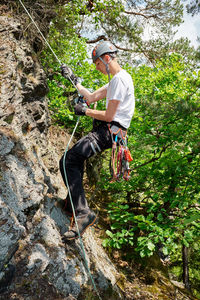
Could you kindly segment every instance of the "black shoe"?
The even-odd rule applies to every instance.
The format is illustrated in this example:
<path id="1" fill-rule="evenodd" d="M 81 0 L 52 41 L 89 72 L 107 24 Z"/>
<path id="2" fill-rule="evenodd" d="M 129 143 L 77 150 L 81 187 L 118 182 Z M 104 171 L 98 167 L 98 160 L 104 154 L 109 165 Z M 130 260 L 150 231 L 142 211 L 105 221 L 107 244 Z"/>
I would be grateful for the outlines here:
<path id="1" fill-rule="evenodd" d="M 55 205 L 63 210 L 66 215 L 70 217 L 72 217 L 73 213 L 67 209 L 67 201 L 65 200 L 57 200 L 57 201 Z"/>
<path id="2" fill-rule="evenodd" d="M 86 216 L 81 217 L 77 217 L 77 219 L 78 228 L 81 236 L 84 232 L 84 231 L 95 223 L 97 219 L 97 217 L 94 212 L 90 211 Z M 62 241 L 71 240 L 78 238 L 78 234 L 77 227 L 75 221 L 73 221 L 73 224 L 71 228 L 66 232 L 64 234 L 62 239 L 64 240 Z"/>

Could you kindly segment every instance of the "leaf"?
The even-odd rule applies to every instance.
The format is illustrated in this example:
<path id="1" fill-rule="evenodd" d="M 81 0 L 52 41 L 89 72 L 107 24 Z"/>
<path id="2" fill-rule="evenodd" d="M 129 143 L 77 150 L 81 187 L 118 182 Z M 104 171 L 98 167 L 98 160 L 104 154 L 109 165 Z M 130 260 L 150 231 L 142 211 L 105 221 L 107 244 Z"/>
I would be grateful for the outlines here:
<path id="1" fill-rule="evenodd" d="M 106 234 L 110 237 L 112 238 L 113 237 L 113 233 L 111 231 L 107 230 L 106 229 Z"/>
<path id="2" fill-rule="evenodd" d="M 119 223 L 115 223 L 111 225 L 111 228 L 112 230 L 121 228 L 121 225 Z"/>
<path id="3" fill-rule="evenodd" d="M 168 248 L 167 247 L 163 247 L 162 250 L 162 251 L 164 255 L 168 255 Z"/>
<path id="4" fill-rule="evenodd" d="M 145 217 L 142 215 L 136 215 L 138 216 L 134 216 L 134 220 L 135 219 L 139 221 L 145 221 Z"/>
<path id="5" fill-rule="evenodd" d="M 149 240 L 147 244 L 148 249 L 152 251 L 155 249 L 155 245 L 152 243 L 153 242 Z"/>
<path id="6" fill-rule="evenodd" d="M 103 248 L 104 247 L 107 247 L 109 244 L 109 240 L 108 239 L 104 239 L 102 243 Z"/>
<path id="7" fill-rule="evenodd" d="M 140 255 L 142 258 L 146 256 L 145 252 L 146 251 L 142 250 L 140 251 Z"/>
<path id="8" fill-rule="evenodd" d="M 183 239 L 183 244 L 187 247 L 189 247 L 189 244 L 187 240 L 185 239 Z"/>
<path id="9" fill-rule="evenodd" d="M 187 225 L 197 220 L 200 220 L 200 214 L 198 213 L 195 214 L 191 216 L 189 217 L 191 218 L 189 218 L 185 220 L 184 220 L 183 224 L 186 225 Z"/>
<path id="10" fill-rule="evenodd" d="M 163 216 L 160 212 L 157 217 L 157 218 L 159 221 L 163 221 Z"/>

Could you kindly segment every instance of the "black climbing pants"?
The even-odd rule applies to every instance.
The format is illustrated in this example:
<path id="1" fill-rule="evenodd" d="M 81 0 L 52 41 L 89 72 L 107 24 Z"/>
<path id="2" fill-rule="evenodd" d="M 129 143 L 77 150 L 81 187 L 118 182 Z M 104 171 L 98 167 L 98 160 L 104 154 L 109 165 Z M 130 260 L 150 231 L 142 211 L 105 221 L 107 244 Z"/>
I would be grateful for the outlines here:
<path id="1" fill-rule="evenodd" d="M 83 187 L 83 183 L 84 161 L 92 156 L 97 153 L 105 150 L 112 147 L 112 140 L 110 132 L 106 123 L 98 121 L 91 132 L 87 135 L 79 140 L 67 153 L 65 157 L 65 162 L 63 162 L 64 158 L 64 154 L 60 161 L 60 168 L 61 174 L 66 185 L 65 177 L 64 172 L 64 166 L 65 168 L 68 182 L 70 190 L 75 211 L 77 216 L 83 215 L 88 213 L 89 209 L 87 201 L 85 195 Z M 71 203 L 68 194 L 66 205 L 66 209 L 68 212 L 72 212 Z"/>

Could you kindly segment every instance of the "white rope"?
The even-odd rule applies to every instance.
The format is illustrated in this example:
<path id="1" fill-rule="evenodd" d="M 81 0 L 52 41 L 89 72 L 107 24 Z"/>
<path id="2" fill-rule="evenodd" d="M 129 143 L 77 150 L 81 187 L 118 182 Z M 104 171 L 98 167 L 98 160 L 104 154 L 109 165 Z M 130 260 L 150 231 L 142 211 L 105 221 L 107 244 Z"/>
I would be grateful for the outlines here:
<path id="1" fill-rule="evenodd" d="M 36 23 L 33 19 L 32 17 L 26 8 L 21 0 L 19 0 L 19 1 L 28 15 L 31 20 L 36 27 L 38 31 L 44 40 L 45 42 L 48 46 L 52 52 L 56 59 L 59 63 L 61 66 L 61 62 L 57 56 L 48 42 L 41 31 Z"/>
<path id="2" fill-rule="evenodd" d="M 26 12 L 33 23 L 42 37 L 45 42 L 49 48 L 59 64 L 60 64 L 61 67 L 61 63 L 62 64 L 58 57 L 55 53 L 54 51 L 48 42 L 43 34 L 39 28 L 37 24 L 34 20 L 30 14 L 21 0 L 19 0 L 19 1 Z M 68 77 L 69 79 L 75 88 L 77 89 L 76 86 L 69 76 Z"/>
<path id="3" fill-rule="evenodd" d="M 65 178 L 66 183 L 70 200 L 71 205 L 74 218 L 75 223 L 77 228 L 78 236 L 80 241 L 80 245 L 82 250 L 87 270 L 94 288 L 100 300 L 102 300 L 102 299 L 98 291 L 95 283 L 91 273 L 89 267 L 86 257 L 86 255 L 83 243 L 78 226 L 78 225 L 77 221 L 74 207 L 72 199 L 72 197 L 70 189 L 66 172 L 65 160 L 68 149 L 75 132 L 79 122 L 80 117 L 79 117 L 76 124 L 72 134 L 66 148 L 63 159 L 63 166 Z"/>

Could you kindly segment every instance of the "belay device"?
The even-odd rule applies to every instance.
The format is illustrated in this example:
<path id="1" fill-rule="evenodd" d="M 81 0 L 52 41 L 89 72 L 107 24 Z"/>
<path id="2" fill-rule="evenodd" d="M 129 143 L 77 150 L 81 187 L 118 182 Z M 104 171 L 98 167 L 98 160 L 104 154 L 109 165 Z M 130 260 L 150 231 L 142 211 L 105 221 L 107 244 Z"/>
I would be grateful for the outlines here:
<path id="1" fill-rule="evenodd" d="M 88 107 L 90 105 L 88 105 L 86 100 L 84 100 L 84 96 L 80 95 L 79 95 L 74 99 L 74 103 L 75 105 L 79 103 L 82 103 Z"/>

